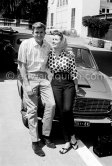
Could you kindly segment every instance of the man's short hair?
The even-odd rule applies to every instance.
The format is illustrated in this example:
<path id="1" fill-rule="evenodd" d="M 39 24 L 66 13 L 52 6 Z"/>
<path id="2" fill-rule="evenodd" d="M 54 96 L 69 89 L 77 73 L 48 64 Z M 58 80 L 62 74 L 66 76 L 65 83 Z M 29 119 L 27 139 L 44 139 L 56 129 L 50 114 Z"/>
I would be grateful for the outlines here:
<path id="1" fill-rule="evenodd" d="M 46 30 L 46 26 L 42 23 L 41 22 L 37 22 L 33 24 L 32 27 L 33 32 L 35 30 L 33 29 L 40 28 L 44 28 L 42 29 Z"/>

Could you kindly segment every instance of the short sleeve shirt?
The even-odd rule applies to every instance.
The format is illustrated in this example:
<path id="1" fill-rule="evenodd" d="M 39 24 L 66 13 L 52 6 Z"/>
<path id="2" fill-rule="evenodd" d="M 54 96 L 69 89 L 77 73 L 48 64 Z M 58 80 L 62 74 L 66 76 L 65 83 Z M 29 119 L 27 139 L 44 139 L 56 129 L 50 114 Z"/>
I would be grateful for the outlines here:
<path id="1" fill-rule="evenodd" d="M 49 53 L 51 48 L 50 44 L 45 40 L 43 40 L 43 43 L 41 47 L 37 42 L 36 42 L 34 38 L 29 38 L 31 39 L 27 39 L 22 42 L 19 48 L 18 57 L 18 61 L 23 63 L 26 64 L 27 72 L 31 72 L 44 71 L 42 72 L 46 71 L 46 66 L 48 58 Z M 19 69 L 19 64 L 18 67 Z"/>

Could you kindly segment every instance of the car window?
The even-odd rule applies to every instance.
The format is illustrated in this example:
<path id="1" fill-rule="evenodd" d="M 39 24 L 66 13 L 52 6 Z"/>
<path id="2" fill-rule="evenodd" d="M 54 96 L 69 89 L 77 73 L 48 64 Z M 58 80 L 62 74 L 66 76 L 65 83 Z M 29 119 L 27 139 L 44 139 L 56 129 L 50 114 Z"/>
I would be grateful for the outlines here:
<path id="1" fill-rule="evenodd" d="M 94 66 L 94 64 L 91 57 L 90 51 L 86 49 L 73 47 L 72 50 L 75 55 L 76 66 L 78 66 L 88 68 L 93 68 Z"/>
<path id="2" fill-rule="evenodd" d="M 99 50 L 101 51 L 97 50 L 92 50 L 91 53 L 92 51 L 92 55 L 93 55 L 96 62 L 98 66 L 100 71 L 109 76 L 112 77 L 112 52 L 110 51 L 105 51 L 101 50 L 103 51 Z"/>

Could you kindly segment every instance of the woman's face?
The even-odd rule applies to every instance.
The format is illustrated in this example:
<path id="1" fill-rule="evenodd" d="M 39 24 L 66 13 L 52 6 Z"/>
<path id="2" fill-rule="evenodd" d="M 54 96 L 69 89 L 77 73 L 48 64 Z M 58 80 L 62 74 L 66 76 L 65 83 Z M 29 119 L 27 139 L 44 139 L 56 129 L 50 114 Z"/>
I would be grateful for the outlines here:
<path id="1" fill-rule="evenodd" d="M 53 48 L 58 48 L 60 46 L 61 40 L 60 36 L 56 35 L 55 34 L 52 38 L 52 44 Z"/>

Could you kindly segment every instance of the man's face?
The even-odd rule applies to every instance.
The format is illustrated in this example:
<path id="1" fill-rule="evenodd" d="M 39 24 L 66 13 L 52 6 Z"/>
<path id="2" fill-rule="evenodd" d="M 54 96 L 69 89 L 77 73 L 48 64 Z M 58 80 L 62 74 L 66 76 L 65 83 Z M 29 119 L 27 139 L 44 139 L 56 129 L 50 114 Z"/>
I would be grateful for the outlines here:
<path id="1" fill-rule="evenodd" d="M 33 32 L 33 35 L 35 39 L 38 44 L 42 44 L 43 40 L 45 36 L 45 32 L 44 28 L 35 28 Z"/>

